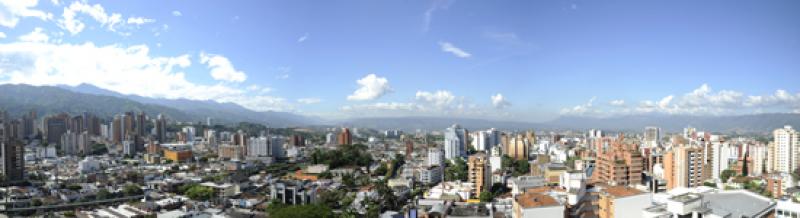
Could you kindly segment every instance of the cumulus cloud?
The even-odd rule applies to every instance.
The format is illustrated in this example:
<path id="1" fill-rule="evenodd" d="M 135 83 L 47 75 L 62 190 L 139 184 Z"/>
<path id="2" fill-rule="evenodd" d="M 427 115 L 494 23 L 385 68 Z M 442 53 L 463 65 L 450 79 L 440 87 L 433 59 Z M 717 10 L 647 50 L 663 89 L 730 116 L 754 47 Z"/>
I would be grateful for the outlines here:
<path id="1" fill-rule="evenodd" d="M 45 42 L 15 42 L 0 45 L 0 61 L 0 84 L 69 85 L 73 86 L 85 83 L 124 94 L 132 94 L 148 97 L 174 99 L 183 98 L 195 100 L 212 100 L 220 102 L 232 102 L 254 110 L 292 110 L 293 106 L 283 98 L 248 92 L 247 90 L 224 84 L 199 84 L 186 79 L 185 69 L 193 64 L 189 54 L 174 56 L 156 56 L 150 53 L 150 48 L 145 45 L 124 46 L 115 44 L 99 46 L 89 42 L 81 44 L 56 44 Z"/>
<path id="2" fill-rule="evenodd" d="M 453 103 L 456 98 L 450 91 L 443 90 L 439 90 L 435 92 L 417 91 L 416 96 L 415 94 L 417 100 L 433 105 L 438 108 L 443 108 L 448 106 Z"/>
<path id="3" fill-rule="evenodd" d="M 503 95 L 500 93 L 495 94 L 497 95 L 490 96 L 492 104 L 495 108 L 500 109 L 510 106 L 511 106 L 511 103 L 505 99 Z"/>
<path id="4" fill-rule="evenodd" d="M 388 81 L 385 77 L 379 77 L 374 74 L 370 74 L 356 81 L 359 87 L 355 92 L 348 96 L 347 95 L 347 100 L 356 101 L 373 100 L 378 98 L 392 91 Z"/>
<path id="5" fill-rule="evenodd" d="M 467 52 L 462 49 L 457 47 L 451 43 L 449 42 L 439 42 L 440 47 L 443 52 L 451 53 L 457 57 L 462 58 L 468 58 L 472 56 L 471 54 Z"/>
<path id="6" fill-rule="evenodd" d="M 175 10 L 174 9 L 171 13 L 173 16 L 178 17 L 182 16 L 182 13 L 179 11 Z"/>
<path id="7" fill-rule="evenodd" d="M 9 28 L 13 28 L 17 25 L 21 18 L 29 17 L 33 17 L 38 18 L 45 21 L 52 19 L 53 15 L 40 10 L 33 9 L 38 5 L 38 0 L 0 0 L 0 26 L 4 26 Z"/>
<path id="8" fill-rule="evenodd" d="M 317 98 L 299 98 L 301 99 L 297 99 L 297 102 L 304 104 L 313 104 L 320 103 L 321 101 L 321 99 Z"/>
<path id="9" fill-rule="evenodd" d="M 414 111 L 419 109 L 419 106 L 413 103 L 386 102 L 378 102 L 380 103 L 363 104 L 343 106 L 341 109 L 342 111 L 349 112 L 351 111 L 358 112 L 383 111 Z"/>
<path id="10" fill-rule="evenodd" d="M 611 108 L 594 107 L 590 104 L 586 105 L 580 105 L 569 108 L 562 109 L 562 114 L 589 116 L 607 116 L 656 113 L 663 114 L 708 115 L 731 115 L 776 112 L 792 112 L 800 109 L 800 93 L 792 94 L 785 90 L 780 89 L 769 95 L 746 95 L 741 92 L 730 90 L 725 90 L 715 91 L 707 84 L 702 84 L 701 86 L 689 92 L 682 95 L 669 95 L 664 97 L 659 100 L 641 100 L 638 105 L 628 106 L 624 104 L 624 100 L 615 100 L 610 102 Z"/>
<path id="11" fill-rule="evenodd" d="M 233 65 L 228 58 L 220 55 L 212 54 L 208 54 L 204 52 L 200 52 L 200 64 L 207 64 L 208 68 L 210 69 L 210 73 L 213 79 L 220 81 L 233 82 L 241 82 L 245 81 L 247 77 L 245 73 L 241 71 L 235 69 Z"/>
<path id="12" fill-rule="evenodd" d="M 18 40 L 25 42 L 45 42 L 49 41 L 49 37 L 46 33 L 45 35 L 43 28 L 36 27 L 33 31 L 27 34 L 19 36 Z"/>
<path id="13" fill-rule="evenodd" d="M 6 38 L 6 34 L 4 32 L 0 32 L 0 39 L 2 39 Z"/>
<path id="14" fill-rule="evenodd" d="M 131 17 L 126 20 L 124 20 L 122 15 L 118 13 L 107 13 L 102 5 L 98 4 L 91 5 L 86 2 L 80 1 L 76 1 L 63 9 L 62 18 L 58 20 L 58 25 L 63 29 L 68 31 L 71 35 L 75 35 L 81 32 L 85 29 L 86 25 L 79 17 L 79 15 L 86 15 L 100 24 L 100 26 L 112 32 L 118 32 L 118 31 L 120 27 L 125 28 L 127 23 L 136 27 L 143 24 L 155 22 L 155 20 L 142 17 Z M 119 32 L 124 35 L 128 35 L 130 33 Z"/>
<path id="15" fill-rule="evenodd" d="M 599 112 L 594 107 L 594 101 L 598 98 L 596 97 L 592 97 L 586 103 L 569 108 L 564 108 L 559 112 L 563 115 L 572 115 L 583 116 L 591 114 L 595 114 Z"/>

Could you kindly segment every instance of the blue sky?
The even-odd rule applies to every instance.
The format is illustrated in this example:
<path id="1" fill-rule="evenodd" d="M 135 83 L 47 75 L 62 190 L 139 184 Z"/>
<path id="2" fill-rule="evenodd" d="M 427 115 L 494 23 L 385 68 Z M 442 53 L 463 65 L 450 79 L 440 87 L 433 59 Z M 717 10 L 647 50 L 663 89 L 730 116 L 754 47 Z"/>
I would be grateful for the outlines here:
<path id="1" fill-rule="evenodd" d="M 369 116 L 456 116 L 510 120 L 543 121 L 563 115 L 582 116 L 611 116 L 652 113 L 728 115 L 767 112 L 800 112 L 800 12 L 799 1 L 348 1 L 1 1 L 0 15 L 0 83 L 21 83 L 43 85 L 88 83 L 119 92 L 154 97 L 211 100 L 237 103 L 255 110 L 277 110 L 333 118 Z"/>

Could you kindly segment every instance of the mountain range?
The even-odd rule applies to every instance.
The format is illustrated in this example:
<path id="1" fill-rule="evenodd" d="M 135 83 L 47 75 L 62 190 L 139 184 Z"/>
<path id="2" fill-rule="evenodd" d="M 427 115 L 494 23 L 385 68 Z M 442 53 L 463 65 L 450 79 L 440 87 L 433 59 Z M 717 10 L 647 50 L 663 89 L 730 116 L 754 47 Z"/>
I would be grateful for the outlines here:
<path id="1" fill-rule="evenodd" d="M 399 129 L 410 131 L 418 129 L 429 130 L 443 129 L 455 123 L 469 129 L 480 129 L 495 128 L 505 130 L 522 130 L 526 129 L 545 130 L 583 130 L 592 128 L 619 131 L 640 131 L 646 126 L 657 126 L 667 131 L 674 132 L 690 126 L 705 130 L 721 132 L 767 132 L 785 125 L 792 125 L 800 127 L 800 114 L 780 113 L 722 116 L 667 115 L 659 114 L 634 115 L 604 118 L 565 116 L 545 122 L 503 121 L 472 118 L 425 117 L 421 116 L 407 117 L 374 117 L 354 118 L 334 121 L 287 112 L 267 111 L 261 112 L 251 110 L 234 103 L 221 103 L 213 101 L 201 101 L 197 100 L 152 98 L 135 95 L 127 95 L 86 84 L 75 86 L 39 86 L 7 84 L 0 86 L 0 109 L 6 110 L 13 116 L 19 116 L 33 109 L 43 115 L 64 112 L 74 114 L 90 112 L 106 118 L 124 111 L 142 111 L 152 116 L 163 114 L 172 119 L 182 121 L 201 122 L 210 117 L 221 123 L 250 122 L 264 124 L 273 127 L 287 127 L 321 125 L 326 126 L 347 126 L 380 129 Z"/>

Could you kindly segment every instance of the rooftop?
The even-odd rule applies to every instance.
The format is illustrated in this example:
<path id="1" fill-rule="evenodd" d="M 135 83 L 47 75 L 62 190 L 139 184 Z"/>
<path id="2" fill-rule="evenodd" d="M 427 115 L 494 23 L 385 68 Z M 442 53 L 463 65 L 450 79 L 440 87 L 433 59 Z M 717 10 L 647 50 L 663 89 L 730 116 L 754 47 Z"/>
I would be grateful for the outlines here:
<path id="1" fill-rule="evenodd" d="M 729 214 L 733 217 L 761 217 L 765 212 L 773 210 L 776 203 L 767 198 L 745 190 L 738 190 L 734 191 L 727 191 L 716 193 L 712 193 L 703 195 L 704 200 L 709 202 L 708 207 L 716 214 L 722 215 Z"/>
<path id="2" fill-rule="evenodd" d="M 542 207 L 549 206 L 556 206 L 561 204 L 550 196 L 544 194 L 534 193 L 529 192 L 517 197 L 517 202 L 524 208 Z"/>
<path id="3" fill-rule="evenodd" d="M 610 195 L 611 195 L 618 198 L 621 197 L 625 197 L 629 196 L 636 195 L 643 193 L 642 191 L 630 187 L 624 186 L 609 186 L 611 187 L 607 187 L 604 191 Z"/>

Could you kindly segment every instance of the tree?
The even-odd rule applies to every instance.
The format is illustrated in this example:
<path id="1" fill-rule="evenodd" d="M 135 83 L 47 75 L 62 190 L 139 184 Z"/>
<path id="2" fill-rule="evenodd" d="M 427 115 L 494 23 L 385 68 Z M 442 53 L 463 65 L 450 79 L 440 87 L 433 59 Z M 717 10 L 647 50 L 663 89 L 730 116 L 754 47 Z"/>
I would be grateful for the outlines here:
<path id="1" fill-rule="evenodd" d="M 67 184 L 67 189 L 74 191 L 78 191 L 82 189 L 82 186 L 81 186 L 77 184 L 69 184 L 68 186 Z"/>
<path id="2" fill-rule="evenodd" d="M 108 190 L 104 189 L 100 189 L 97 193 L 95 197 L 98 200 L 103 200 L 108 199 L 110 198 L 111 194 Z"/>
<path id="3" fill-rule="evenodd" d="M 445 176 L 445 180 L 448 181 L 463 181 L 467 180 L 468 175 L 468 167 L 465 160 L 461 159 L 462 158 L 457 158 L 452 161 L 454 163 L 446 163 Z"/>
<path id="4" fill-rule="evenodd" d="M 373 172 L 373 175 L 386 175 L 389 171 L 385 163 L 381 163 L 377 169 Z"/>
<path id="5" fill-rule="evenodd" d="M 329 190 L 323 190 L 319 193 L 318 198 L 318 202 L 330 208 L 339 209 L 342 207 L 340 200 L 345 198 L 344 197 L 348 194 L 347 193 L 341 190 L 337 189 L 333 189 Z"/>
<path id="6" fill-rule="evenodd" d="M 269 213 L 269 217 L 274 218 L 285 218 L 304 217 L 327 218 L 331 218 L 335 217 L 333 210 L 328 207 L 324 205 L 318 204 L 312 204 L 308 205 L 282 206 L 272 206 L 266 211 Z"/>
<path id="7" fill-rule="evenodd" d="M 188 197 L 194 200 L 203 201 L 210 200 L 214 195 L 214 190 L 210 187 L 196 185 L 187 190 L 186 193 L 187 197 Z"/>
<path id="8" fill-rule="evenodd" d="M 727 169 L 728 170 L 723 170 L 721 173 L 720 178 L 723 182 L 727 182 L 729 178 L 730 178 L 736 174 L 737 173 L 733 170 Z"/>
<path id="9" fill-rule="evenodd" d="M 517 160 L 515 166 L 513 175 L 516 176 L 524 175 L 529 173 L 530 171 L 530 167 L 529 163 L 525 160 Z"/>
<path id="10" fill-rule="evenodd" d="M 143 190 L 137 185 L 129 184 L 130 185 L 126 185 L 123 189 L 123 193 L 127 196 L 130 196 L 139 195 L 143 194 Z"/>
<path id="11" fill-rule="evenodd" d="M 481 192 L 481 194 L 479 196 L 480 202 L 491 202 L 494 198 L 493 194 L 491 192 L 483 191 L 485 192 Z"/>

